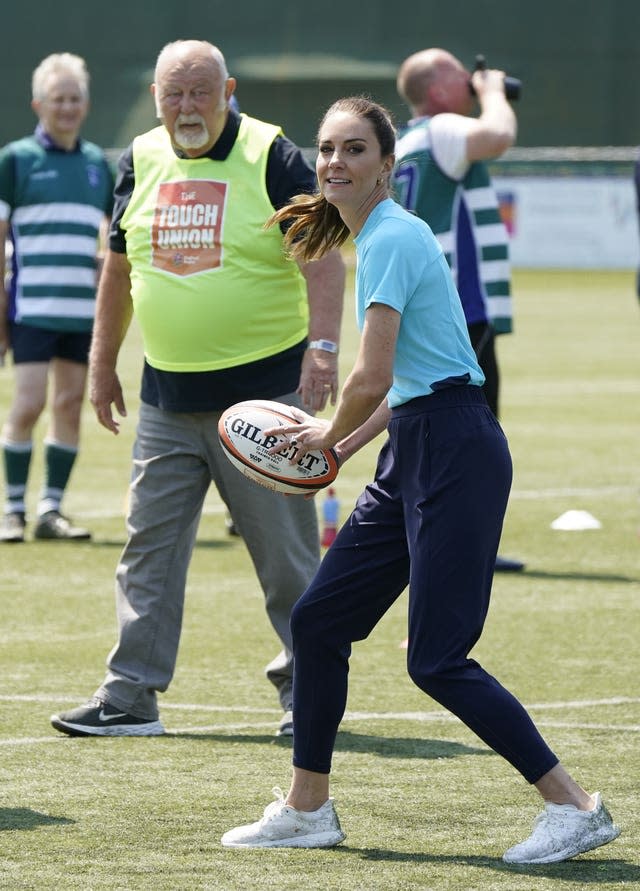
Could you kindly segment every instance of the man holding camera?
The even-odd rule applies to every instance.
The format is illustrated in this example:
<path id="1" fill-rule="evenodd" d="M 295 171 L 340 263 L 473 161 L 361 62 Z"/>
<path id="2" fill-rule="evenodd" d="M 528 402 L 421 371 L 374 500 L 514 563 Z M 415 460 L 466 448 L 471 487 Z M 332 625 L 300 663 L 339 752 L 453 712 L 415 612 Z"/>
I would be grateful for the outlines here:
<path id="1" fill-rule="evenodd" d="M 472 344 L 486 379 L 484 389 L 490 408 L 498 417 L 499 373 L 495 349 L 495 335 L 512 331 L 508 233 L 500 215 L 497 196 L 485 161 L 499 156 L 515 142 L 517 128 L 516 116 L 506 97 L 504 72 L 479 67 L 472 74 L 450 52 L 432 47 L 409 56 L 400 67 L 397 79 L 398 91 L 411 110 L 412 118 L 400 133 L 396 150 L 395 187 L 399 202 L 428 223 L 441 244 L 453 273 L 461 299 Z M 524 568 L 522 562 L 497 556 L 496 571 L 518 571 Z M 473 116 L 477 99 L 480 109 L 479 117 Z"/>

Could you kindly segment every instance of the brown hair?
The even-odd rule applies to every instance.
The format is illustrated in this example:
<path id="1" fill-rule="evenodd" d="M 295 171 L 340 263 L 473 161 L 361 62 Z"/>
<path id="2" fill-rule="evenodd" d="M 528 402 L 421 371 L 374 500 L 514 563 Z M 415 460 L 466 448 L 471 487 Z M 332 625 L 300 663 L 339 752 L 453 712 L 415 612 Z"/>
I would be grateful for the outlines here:
<path id="1" fill-rule="evenodd" d="M 347 239 L 350 234 L 336 207 L 328 202 L 319 191 L 311 195 L 303 194 L 293 197 L 289 203 L 274 214 L 267 222 L 267 226 L 287 221 L 289 225 L 284 237 L 288 251 L 294 258 L 304 261 L 320 258 L 334 248 L 340 247 Z M 319 131 L 330 116 L 338 112 L 344 112 L 367 120 L 371 123 L 380 146 L 381 155 L 385 157 L 394 153 L 396 136 L 390 113 L 387 109 L 365 96 L 340 98 L 326 111 L 320 123 Z"/>

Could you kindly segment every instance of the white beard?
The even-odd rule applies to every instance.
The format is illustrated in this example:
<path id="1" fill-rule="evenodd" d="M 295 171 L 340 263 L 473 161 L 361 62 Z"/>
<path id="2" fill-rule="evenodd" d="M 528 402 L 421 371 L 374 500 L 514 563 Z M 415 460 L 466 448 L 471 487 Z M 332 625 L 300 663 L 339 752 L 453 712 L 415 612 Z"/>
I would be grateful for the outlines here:
<path id="1" fill-rule="evenodd" d="M 198 149 L 207 145 L 210 139 L 210 134 L 203 118 L 197 115 L 183 116 L 179 116 L 175 124 L 173 136 L 175 143 L 182 148 L 187 149 Z M 188 129 L 183 125 L 196 123 L 200 125 L 198 130 Z"/>

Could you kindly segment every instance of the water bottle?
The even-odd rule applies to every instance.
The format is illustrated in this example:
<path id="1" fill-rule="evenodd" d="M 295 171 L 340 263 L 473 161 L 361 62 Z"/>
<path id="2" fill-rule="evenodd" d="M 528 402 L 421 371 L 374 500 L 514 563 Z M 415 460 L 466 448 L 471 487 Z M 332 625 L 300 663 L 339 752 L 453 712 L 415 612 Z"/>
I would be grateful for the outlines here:
<path id="1" fill-rule="evenodd" d="M 340 503 L 335 494 L 335 488 L 329 487 L 323 502 L 322 507 L 323 524 L 321 538 L 321 546 L 327 548 L 332 544 L 336 537 L 338 529 Z"/>

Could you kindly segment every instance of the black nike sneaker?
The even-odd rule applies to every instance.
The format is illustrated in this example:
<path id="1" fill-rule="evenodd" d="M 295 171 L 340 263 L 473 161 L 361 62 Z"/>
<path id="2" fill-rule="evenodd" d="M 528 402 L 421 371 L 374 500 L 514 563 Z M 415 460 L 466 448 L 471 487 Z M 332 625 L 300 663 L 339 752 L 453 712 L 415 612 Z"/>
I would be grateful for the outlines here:
<path id="1" fill-rule="evenodd" d="M 156 736 L 164 734 L 165 729 L 160 720 L 152 720 L 131 715 L 123 712 L 113 705 L 94 697 L 85 704 L 70 711 L 52 715 L 50 720 L 53 727 L 58 730 L 71 736 Z"/>

